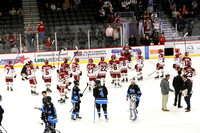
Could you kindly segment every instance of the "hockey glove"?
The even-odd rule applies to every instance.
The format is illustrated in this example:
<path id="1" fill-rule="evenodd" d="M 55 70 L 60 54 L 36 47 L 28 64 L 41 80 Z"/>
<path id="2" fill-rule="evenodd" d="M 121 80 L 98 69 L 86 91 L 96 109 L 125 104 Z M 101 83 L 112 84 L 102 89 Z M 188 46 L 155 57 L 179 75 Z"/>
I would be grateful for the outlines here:
<path id="1" fill-rule="evenodd" d="M 37 67 L 36 65 L 36 69 L 39 69 L 38 65 Z"/>
<path id="2" fill-rule="evenodd" d="M 57 68 L 57 72 L 59 75 L 59 70 Z"/>
<path id="3" fill-rule="evenodd" d="M 61 88 L 57 85 L 57 90 L 59 90 L 59 92 Z"/>
<path id="4" fill-rule="evenodd" d="M 72 72 L 70 75 L 70 79 L 72 76 Z"/>
<path id="5" fill-rule="evenodd" d="M 80 93 L 80 97 L 84 96 L 82 95 L 84 94 Z"/>
<path id="6" fill-rule="evenodd" d="M 44 76 L 42 76 L 43 81 L 44 80 Z"/>
<path id="7" fill-rule="evenodd" d="M 79 75 L 82 76 L 82 72 L 81 70 Z"/>
<path id="8" fill-rule="evenodd" d="M 16 75 L 13 77 L 16 78 Z"/>
<path id="9" fill-rule="evenodd" d="M 52 67 L 55 68 L 55 66 Z"/>
<path id="10" fill-rule="evenodd" d="M 78 103 L 81 103 L 81 100 L 78 100 Z"/>
<path id="11" fill-rule="evenodd" d="M 68 84 L 70 87 L 71 83 L 71 82 L 69 82 Z"/>

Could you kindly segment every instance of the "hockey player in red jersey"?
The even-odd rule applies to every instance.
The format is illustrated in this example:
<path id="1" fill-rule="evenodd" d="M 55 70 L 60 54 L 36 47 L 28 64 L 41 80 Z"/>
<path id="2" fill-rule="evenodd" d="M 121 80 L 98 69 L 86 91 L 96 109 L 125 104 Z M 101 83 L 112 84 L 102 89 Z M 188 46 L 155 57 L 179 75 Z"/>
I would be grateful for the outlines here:
<path id="1" fill-rule="evenodd" d="M 113 66 L 112 70 L 113 74 L 112 72 L 112 76 L 114 80 L 115 86 L 117 86 L 121 87 L 120 83 L 121 75 L 121 65 L 119 60 L 116 60 L 116 56 L 114 54 L 113 61 L 112 68 Z"/>
<path id="2" fill-rule="evenodd" d="M 121 66 L 121 75 L 123 79 L 122 78 L 122 82 L 125 82 L 125 79 L 127 83 L 128 81 L 128 59 L 127 61 L 125 55 L 124 57 L 124 52 L 121 52 L 121 57 L 119 59 Z"/>
<path id="3" fill-rule="evenodd" d="M 179 49 L 175 49 L 175 53 L 176 52 L 174 57 L 174 61 L 173 68 L 177 71 L 181 70 L 181 64 L 182 58 L 182 54 L 181 54 Z"/>
<path id="4" fill-rule="evenodd" d="M 65 71 L 63 67 L 61 67 L 59 73 L 60 71 L 58 78 L 58 82 L 57 89 L 59 90 L 60 94 L 60 100 L 58 100 L 58 102 L 63 103 L 65 103 L 65 98 L 69 99 L 68 98 L 66 95 L 66 92 L 67 94 L 65 87 L 66 87 L 66 83 L 69 83 L 67 82 L 70 76 L 68 73 L 68 71 Z"/>
<path id="5" fill-rule="evenodd" d="M 89 78 L 89 90 L 91 90 L 91 87 L 94 88 L 94 86 L 96 79 L 97 75 L 96 74 L 97 68 L 96 64 L 93 63 L 93 59 L 91 57 L 89 60 L 89 64 L 87 64 L 87 75 Z"/>
<path id="6" fill-rule="evenodd" d="M 70 64 L 68 64 L 68 58 L 64 58 L 64 63 L 61 64 L 61 68 L 63 68 L 64 72 L 69 73 L 67 74 L 71 75 L 71 71 Z M 67 87 L 72 83 L 68 81 L 66 81 L 66 85 L 65 89 L 68 89 L 69 91 L 71 90 Z M 71 77 L 71 76 L 70 75 L 70 77 Z"/>
<path id="7" fill-rule="evenodd" d="M 51 71 L 55 69 L 55 66 L 49 65 L 49 61 L 47 59 L 44 61 L 45 65 L 43 65 L 41 70 L 42 74 L 42 78 L 44 81 L 46 87 L 46 91 L 48 92 L 52 92 L 51 89 L 51 80 L 52 74 L 51 76 Z"/>
<path id="8" fill-rule="evenodd" d="M 28 64 L 27 68 L 28 69 L 26 69 L 29 81 L 31 90 L 31 94 L 39 95 L 38 94 L 37 92 L 36 94 L 37 82 L 35 74 L 36 70 L 40 68 L 37 66 L 36 69 L 33 65 L 32 61 L 30 61 L 32 60 L 28 61 L 29 66 Z"/>
<path id="9" fill-rule="evenodd" d="M 108 67 L 108 63 L 103 60 L 105 60 L 104 57 L 101 57 L 101 62 L 98 63 L 98 74 L 97 79 L 98 77 L 99 81 L 100 79 L 103 84 L 104 87 L 105 85 L 105 80 Z"/>
<path id="10" fill-rule="evenodd" d="M 135 67 L 137 74 L 137 79 L 139 80 L 143 80 L 142 70 L 144 66 L 143 61 L 143 56 L 141 54 L 143 53 L 140 51 L 138 51 L 138 55 Z"/>
<path id="11" fill-rule="evenodd" d="M 132 66 L 131 64 L 132 62 L 132 56 L 133 52 L 132 54 L 132 49 L 127 43 L 125 47 L 124 46 L 122 52 L 124 52 L 124 56 L 126 60 L 127 59 L 129 62 L 128 66 L 131 70 Z"/>
<path id="12" fill-rule="evenodd" d="M 158 51 L 159 55 L 158 56 L 158 61 L 156 65 L 156 68 L 157 72 L 156 70 L 157 76 L 156 75 L 155 79 L 159 78 L 159 74 L 159 70 L 161 70 L 161 76 L 160 77 L 163 78 L 164 76 L 164 71 L 165 61 L 165 57 L 163 53 L 163 51 L 164 50 L 160 49 Z"/>
<path id="13" fill-rule="evenodd" d="M 192 64 L 191 59 L 191 58 L 187 56 L 189 56 L 189 52 L 186 51 L 185 53 L 185 57 L 182 58 L 182 68 L 185 68 L 187 66 L 188 62 L 191 62 Z"/>
<path id="14" fill-rule="evenodd" d="M 113 63 L 116 58 L 116 57 L 117 56 L 113 55 L 112 54 L 111 59 L 108 64 L 108 66 L 110 70 L 110 75 L 112 80 L 111 84 L 114 84 L 113 73 Z M 114 58 L 115 58 L 115 59 L 114 60 Z"/>
<path id="15" fill-rule="evenodd" d="M 6 83 L 8 92 L 10 88 L 11 91 L 13 91 L 13 77 L 16 78 L 15 69 L 14 71 L 14 66 L 12 65 L 12 61 L 10 60 L 8 60 L 8 64 L 4 66 L 5 78 Z"/>
<path id="16" fill-rule="evenodd" d="M 192 68 L 192 63 L 190 61 L 188 62 L 186 67 L 184 67 L 183 71 L 185 76 L 186 74 L 187 76 L 191 81 L 193 85 L 193 76 L 197 75 L 196 74 L 196 72 L 194 68 Z"/>
<path id="17" fill-rule="evenodd" d="M 82 75 L 82 71 L 80 71 L 80 65 L 78 64 L 79 60 L 79 58 L 75 58 L 75 61 L 72 65 L 72 74 L 74 78 L 74 80 L 79 80 L 80 82 L 80 76 Z"/>

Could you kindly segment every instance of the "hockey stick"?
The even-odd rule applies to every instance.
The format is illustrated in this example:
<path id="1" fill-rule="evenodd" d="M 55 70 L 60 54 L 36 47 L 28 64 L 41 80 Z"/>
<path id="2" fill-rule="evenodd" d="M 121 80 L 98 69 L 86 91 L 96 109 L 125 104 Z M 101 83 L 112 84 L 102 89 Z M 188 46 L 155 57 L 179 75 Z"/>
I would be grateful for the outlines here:
<path id="1" fill-rule="evenodd" d="M 59 71 L 59 61 L 61 52 L 65 51 L 63 50 L 65 49 L 61 49 L 59 52 L 58 57 L 58 67 L 57 67 Z"/>
<path id="2" fill-rule="evenodd" d="M 185 50 L 186 52 L 186 42 L 185 38 L 188 34 L 188 31 L 184 36 L 184 38 Z"/>
<path id="3" fill-rule="evenodd" d="M 158 70 L 153 71 L 151 74 L 147 75 L 150 76 L 156 72 Z"/>
<path id="4" fill-rule="evenodd" d="M 78 54 L 78 50 L 77 46 L 75 46 L 76 50 L 77 50 L 70 63 L 71 64 L 73 60 L 76 56 Z"/>
<path id="5" fill-rule="evenodd" d="M 7 132 L 3 126 L 2 124 L 1 126 L 6 133 L 7 133 Z"/>

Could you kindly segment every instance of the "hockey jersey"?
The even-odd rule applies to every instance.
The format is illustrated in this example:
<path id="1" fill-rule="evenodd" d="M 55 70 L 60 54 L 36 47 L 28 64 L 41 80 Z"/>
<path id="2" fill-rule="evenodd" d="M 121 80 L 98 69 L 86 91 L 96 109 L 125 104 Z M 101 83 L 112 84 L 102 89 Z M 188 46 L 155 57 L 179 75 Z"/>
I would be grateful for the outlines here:
<path id="1" fill-rule="evenodd" d="M 13 65 L 5 65 L 4 68 L 5 73 L 5 77 L 9 79 L 10 77 L 12 79 L 15 74 L 15 71 Z"/>
<path id="2" fill-rule="evenodd" d="M 96 103 L 101 104 L 107 104 L 108 102 L 107 96 L 108 94 L 107 88 L 104 86 L 98 86 L 94 88 L 93 91 L 93 95 L 95 98 Z"/>

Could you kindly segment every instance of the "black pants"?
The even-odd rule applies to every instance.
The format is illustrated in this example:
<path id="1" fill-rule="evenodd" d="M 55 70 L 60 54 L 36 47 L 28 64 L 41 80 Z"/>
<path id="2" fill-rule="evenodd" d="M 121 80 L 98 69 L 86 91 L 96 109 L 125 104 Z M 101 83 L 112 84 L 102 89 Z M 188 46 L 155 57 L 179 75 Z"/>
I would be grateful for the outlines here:
<path id="1" fill-rule="evenodd" d="M 103 111 L 106 112 L 107 112 L 107 104 L 100 104 L 96 103 L 96 107 L 98 111 L 99 110 L 101 109 L 101 105 L 102 105 Z"/>
<path id="2" fill-rule="evenodd" d="M 176 91 L 175 94 L 174 104 L 176 107 L 177 103 L 177 98 L 178 100 L 178 107 L 182 106 L 181 105 L 181 99 L 182 93 L 179 93 L 179 91 Z"/>
<path id="3" fill-rule="evenodd" d="M 80 107 L 80 103 L 76 102 L 78 103 L 74 103 L 73 106 L 74 106 L 73 113 L 75 114 L 79 114 Z"/>
<path id="4" fill-rule="evenodd" d="M 139 104 L 139 100 L 137 100 L 136 103 L 136 108 L 137 108 Z"/>
<path id="5" fill-rule="evenodd" d="M 191 109 L 190 100 L 190 99 L 192 95 L 191 95 L 184 97 L 184 98 L 187 105 L 187 109 L 190 110 Z"/>

